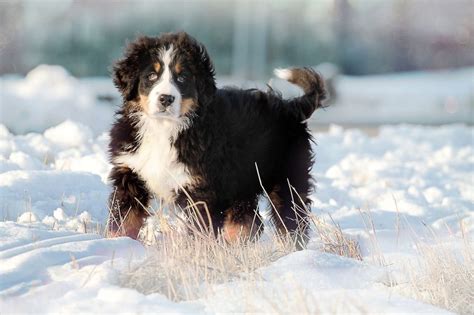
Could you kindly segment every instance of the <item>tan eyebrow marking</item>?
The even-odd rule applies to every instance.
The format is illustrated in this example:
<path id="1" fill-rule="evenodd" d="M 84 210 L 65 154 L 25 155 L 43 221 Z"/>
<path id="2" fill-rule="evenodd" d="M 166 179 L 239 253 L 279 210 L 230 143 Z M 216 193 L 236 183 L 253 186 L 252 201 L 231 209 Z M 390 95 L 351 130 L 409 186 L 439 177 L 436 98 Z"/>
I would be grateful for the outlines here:
<path id="1" fill-rule="evenodd" d="M 155 63 L 153 66 L 156 73 L 160 73 L 159 72 L 161 68 L 161 64 L 159 63 Z"/>
<path id="2" fill-rule="evenodd" d="M 181 63 L 176 63 L 175 68 L 175 70 L 177 74 L 181 73 L 182 69 L 182 67 Z"/>

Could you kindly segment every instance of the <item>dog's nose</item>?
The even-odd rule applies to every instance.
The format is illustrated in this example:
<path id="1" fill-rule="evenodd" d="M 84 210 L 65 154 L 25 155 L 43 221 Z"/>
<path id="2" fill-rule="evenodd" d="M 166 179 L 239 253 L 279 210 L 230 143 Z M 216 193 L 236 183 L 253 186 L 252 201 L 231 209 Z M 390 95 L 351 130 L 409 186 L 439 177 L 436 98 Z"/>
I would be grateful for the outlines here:
<path id="1" fill-rule="evenodd" d="M 175 99 L 175 97 L 171 95 L 163 94 L 162 93 L 159 97 L 159 102 L 165 107 L 167 107 L 171 105 Z"/>

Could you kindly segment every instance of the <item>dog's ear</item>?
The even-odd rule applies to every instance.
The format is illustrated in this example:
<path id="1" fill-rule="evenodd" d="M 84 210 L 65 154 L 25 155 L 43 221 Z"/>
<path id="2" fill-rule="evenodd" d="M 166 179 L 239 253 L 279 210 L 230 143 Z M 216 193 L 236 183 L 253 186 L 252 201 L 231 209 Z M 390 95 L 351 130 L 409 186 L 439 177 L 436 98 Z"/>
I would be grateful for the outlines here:
<path id="1" fill-rule="evenodd" d="M 138 77 L 138 69 L 134 65 L 133 61 L 129 58 L 125 58 L 118 61 L 114 64 L 113 69 L 113 81 L 115 85 L 121 93 L 124 100 L 129 101 L 135 98 L 137 93 Z"/>
<path id="2" fill-rule="evenodd" d="M 192 62 L 196 68 L 195 78 L 196 80 L 196 85 L 198 92 L 198 100 L 201 104 L 206 103 L 209 98 L 216 92 L 215 74 L 215 70 L 206 48 L 192 37 L 183 31 L 178 34 L 178 43 L 187 49 L 191 56 Z"/>
<path id="3" fill-rule="evenodd" d="M 196 78 L 198 91 L 206 98 L 210 97 L 214 94 L 216 90 L 215 75 L 215 70 L 211 60 L 206 49 L 202 44 L 198 44 L 197 51 L 198 61 L 201 68 L 200 73 L 201 75 Z"/>
<path id="4" fill-rule="evenodd" d="M 113 81 L 115 85 L 121 93 L 124 100 L 129 101 L 135 99 L 138 93 L 138 80 L 140 72 L 140 64 L 144 62 L 144 58 L 148 52 L 148 48 L 151 44 L 152 38 L 142 36 L 138 38 L 133 42 L 128 44 L 123 58 L 115 62 L 113 66 Z"/>

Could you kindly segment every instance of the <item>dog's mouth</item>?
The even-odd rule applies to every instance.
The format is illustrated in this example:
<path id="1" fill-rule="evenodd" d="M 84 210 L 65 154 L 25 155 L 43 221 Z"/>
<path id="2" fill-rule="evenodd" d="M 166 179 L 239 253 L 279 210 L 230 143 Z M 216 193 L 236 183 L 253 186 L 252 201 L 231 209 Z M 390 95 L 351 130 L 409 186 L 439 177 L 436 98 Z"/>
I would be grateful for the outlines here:
<path id="1" fill-rule="evenodd" d="M 176 116 L 171 110 L 167 109 L 160 109 L 160 110 L 153 113 L 154 114 L 148 115 L 152 118 L 157 119 L 166 119 L 174 121 L 178 121 L 179 120 Z"/>
<path id="2" fill-rule="evenodd" d="M 171 116 L 172 112 L 168 109 L 170 108 L 162 108 L 158 110 L 157 113 L 160 114 L 170 114 Z"/>

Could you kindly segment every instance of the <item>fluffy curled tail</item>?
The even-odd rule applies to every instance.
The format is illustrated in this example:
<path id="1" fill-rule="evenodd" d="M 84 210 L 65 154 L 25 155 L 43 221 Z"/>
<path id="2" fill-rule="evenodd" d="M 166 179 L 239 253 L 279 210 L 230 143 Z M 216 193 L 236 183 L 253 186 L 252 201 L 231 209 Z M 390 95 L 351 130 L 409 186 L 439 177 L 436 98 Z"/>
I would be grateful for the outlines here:
<path id="1" fill-rule="evenodd" d="M 274 73 L 278 78 L 286 80 L 302 88 L 305 94 L 302 96 L 291 100 L 289 106 L 290 106 L 289 110 L 303 120 L 308 119 L 317 108 L 323 107 L 322 101 L 326 99 L 326 91 L 324 85 L 324 81 L 320 74 L 311 68 L 307 67 L 302 68 L 297 68 L 275 69 Z"/>

